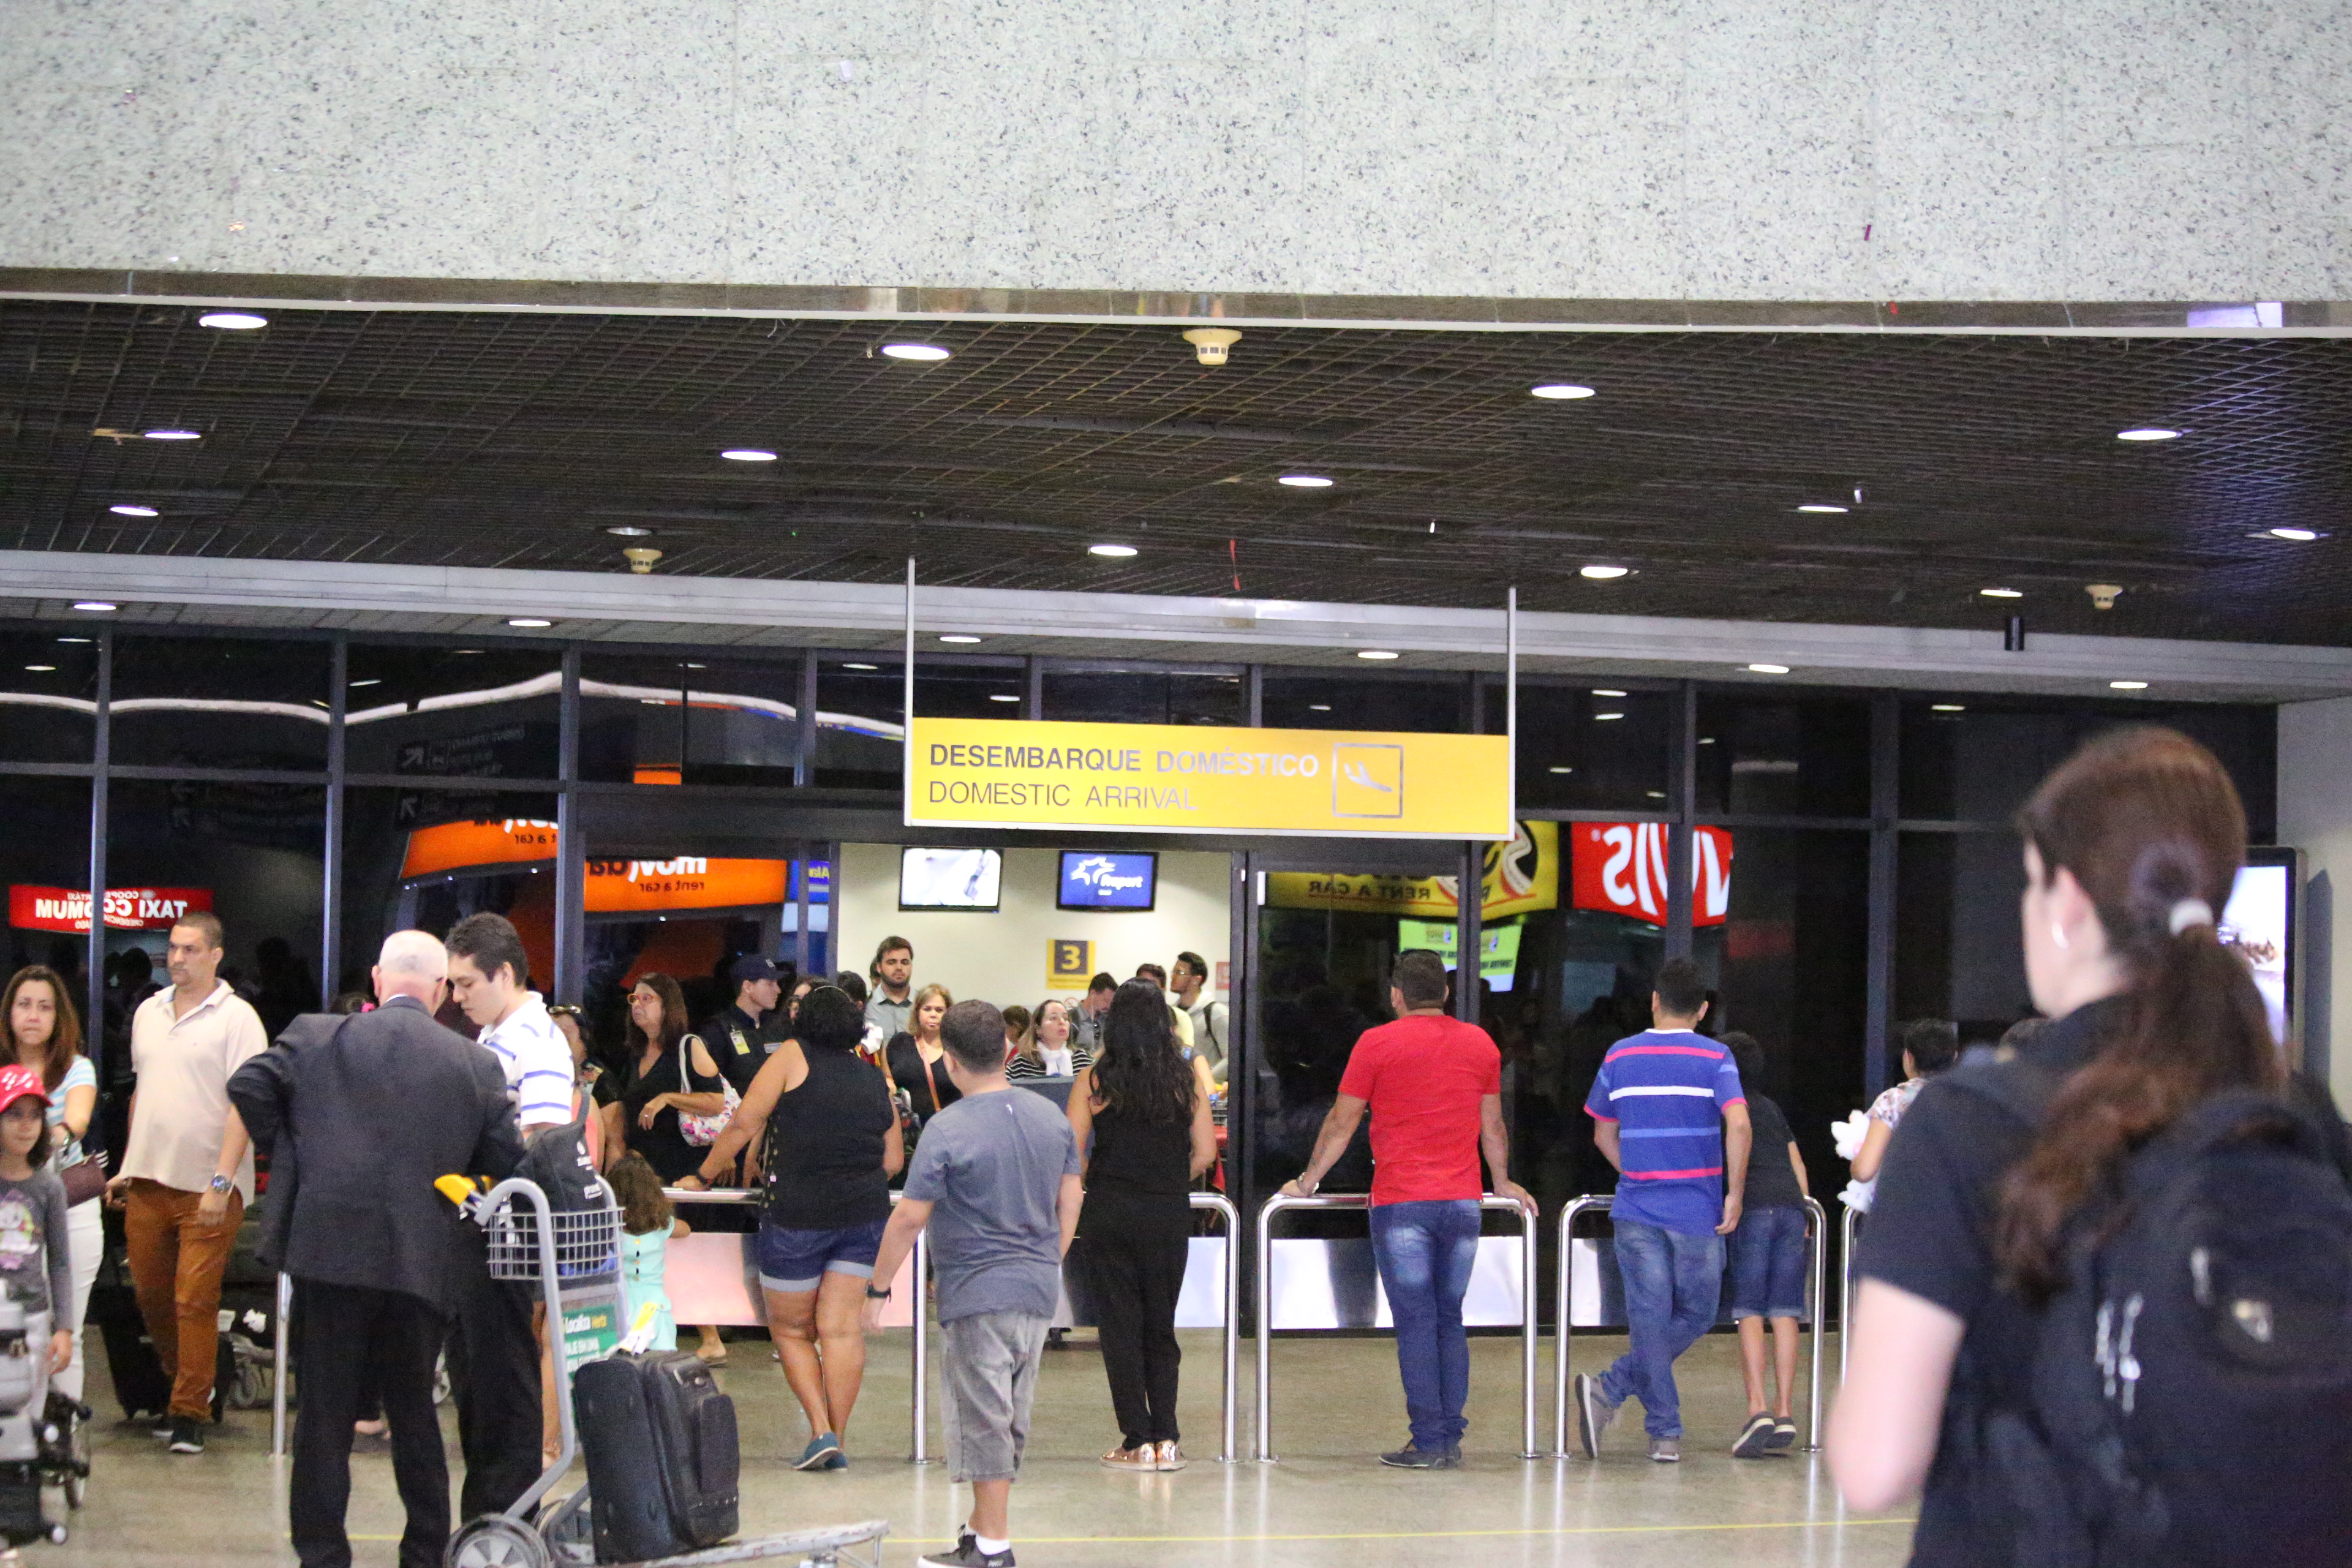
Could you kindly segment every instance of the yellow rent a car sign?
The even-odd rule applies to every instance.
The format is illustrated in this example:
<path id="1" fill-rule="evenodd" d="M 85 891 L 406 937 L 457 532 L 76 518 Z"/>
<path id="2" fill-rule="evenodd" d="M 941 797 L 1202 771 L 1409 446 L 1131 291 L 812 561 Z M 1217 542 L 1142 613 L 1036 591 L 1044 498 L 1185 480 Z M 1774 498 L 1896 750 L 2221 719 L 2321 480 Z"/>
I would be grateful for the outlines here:
<path id="1" fill-rule="evenodd" d="M 1481 839 L 1511 837 L 1507 740 L 1490 736 L 919 718 L 910 725 L 905 816 L 908 825 Z"/>

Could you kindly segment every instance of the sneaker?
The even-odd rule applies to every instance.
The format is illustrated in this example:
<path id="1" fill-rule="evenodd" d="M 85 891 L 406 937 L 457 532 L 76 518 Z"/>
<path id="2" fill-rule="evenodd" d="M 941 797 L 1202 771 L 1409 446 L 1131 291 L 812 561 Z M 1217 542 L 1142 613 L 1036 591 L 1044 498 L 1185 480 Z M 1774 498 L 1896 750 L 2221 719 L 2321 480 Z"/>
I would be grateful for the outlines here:
<path id="1" fill-rule="evenodd" d="M 201 1455 L 205 1450 L 205 1440 L 200 1424 L 191 1418 L 178 1418 L 173 1421 L 167 1448 L 172 1453 L 181 1455 Z"/>
<path id="2" fill-rule="evenodd" d="M 1423 1470 L 1444 1470 L 1460 1469 L 1459 1448 L 1449 1447 L 1428 1451 L 1408 1444 L 1405 1448 L 1380 1455 L 1381 1464 L 1391 1468 Z"/>
<path id="3" fill-rule="evenodd" d="M 1099 1461 L 1106 1468 L 1132 1471 L 1152 1471 L 1158 1468 L 1156 1445 L 1147 1443 L 1135 1447 L 1117 1447 L 1102 1455 Z"/>
<path id="4" fill-rule="evenodd" d="M 1590 1373 L 1578 1373 L 1575 1380 L 1580 1440 L 1586 1457 L 1592 1459 L 1599 1458 L 1601 1436 L 1616 1414 L 1619 1405 L 1607 1400 L 1598 1378 Z"/>
<path id="5" fill-rule="evenodd" d="M 1009 1549 L 1003 1552 L 990 1554 L 982 1552 L 975 1539 L 968 1531 L 960 1536 L 956 1548 L 950 1552 L 935 1552 L 923 1554 L 917 1558 L 917 1568 L 1015 1568 L 1015 1554 Z"/>
<path id="6" fill-rule="evenodd" d="M 1676 1463 L 1680 1458 L 1678 1437 L 1655 1437 L 1651 1439 L 1649 1447 L 1649 1458 L 1654 1461 L 1661 1463 Z"/>
<path id="7" fill-rule="evenodd" d="M 174 1431 L 176 1423 L 173 1417 L 164 1414 L 155 1417 L 151 1427 L 152 1435 L 160 1441 L 168 1442 Z"/>
<path id="8" fill-rule="evenodd" d="M 804 1471 L 828 1468 L 830 1459 L 840 1453 L 840 1444 L 836 1436 L 825 1432 L 811 1438 L 793 1468 Z"/>
<path id="9" fill-rule="evenodd" d="M 1769 1447 L 1776 1427 L 1772 1417 L 1768 1414 L 1759 1413 L 1750 1417 L 1730 1450 L 1734 1458 L 1755 1458 L 1763 1457 Z"/>
<path id="10" fill-rule="evenodd" d="M 1797 1427 L 1792 1418 L 1776 1417 L 1773 1436 L 1767 1445 L 1768 1450 L 1778 1451 L 1789 1449 L 1794 1445 L 1797 1435 Z"/>
<path id="11" fill-rule="evenodd" d="M 845 1452 L 837 1448 L 825 1460 L 823 1468 L 828 1471 L 841 1471 L 850 1468 Z"/>
<path id="12" fill-rule="evenodd" d="M 1175 1440 L 1166 1440 L 1156 1445 L 1155 1462 L 1157 1469 L 1160 1471 L 1175 1471 L 1184 1469 L 1188 1462 Z"/>

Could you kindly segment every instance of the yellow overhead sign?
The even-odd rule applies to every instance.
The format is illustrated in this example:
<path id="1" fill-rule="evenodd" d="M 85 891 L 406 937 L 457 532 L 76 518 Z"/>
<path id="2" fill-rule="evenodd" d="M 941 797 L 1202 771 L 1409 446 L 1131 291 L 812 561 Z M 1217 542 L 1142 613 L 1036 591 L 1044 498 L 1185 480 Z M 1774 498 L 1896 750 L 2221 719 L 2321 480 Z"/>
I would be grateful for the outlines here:
<path id="1" fill-rule="evenodd" d="M 1323 872 L 1273 872 L 1266 876 L 1266 902 L 1275 908 L 1321 909 L 1412 915 L 1426 919 L 1453 920 L 1459 910 L 1459 879 L 1370 873 Z M 1550 821 L 1520 822 L 1512 839 L 1489 845 L 1484 855 L 1482 919 L 1490 921 L 1559 907 L 1560 874 L 1559 825 Z"/>
<path id="2" fill-rule="evenodd" d="M 1505 839 L 1512 837 L 1507 739 L 1492 736 L 918 718 L 909 724 L 906 819 L 908 825 L 1040 828 Z"/>

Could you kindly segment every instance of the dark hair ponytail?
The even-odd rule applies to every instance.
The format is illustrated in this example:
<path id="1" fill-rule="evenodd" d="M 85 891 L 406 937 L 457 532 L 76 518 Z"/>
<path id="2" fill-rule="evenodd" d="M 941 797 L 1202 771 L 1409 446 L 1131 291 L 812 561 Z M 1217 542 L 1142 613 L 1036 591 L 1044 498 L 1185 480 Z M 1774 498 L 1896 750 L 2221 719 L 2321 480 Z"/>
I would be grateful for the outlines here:
<path id="1" fill-rule="evenodd" d="M 2128 984 L 2117 1016 L 2091 1060 L 2062 1085 L 2031 1152 L 2004 1179 L 1994 1241 L 2004 1275 L 2032 1300 L 2044 1300 L 2063 1284 L 2062 1234 L 2073 1215 L 2116 1175 L 2122 1160 L 2202 1099 L 2229 1087 L 2278 1088 L 2284 1069 L 2249 971 L 2220 943 L 2215 925 L 2243 858 L 2246 818 L 2234 785 L 2210 751 L 2174 731 L 2140 726 L 2092 740 L 2045 780 L 2018 816 L 2019 831 L 2040 855 L 2044 878 L 2069 870 L 2088 896 Z"/>

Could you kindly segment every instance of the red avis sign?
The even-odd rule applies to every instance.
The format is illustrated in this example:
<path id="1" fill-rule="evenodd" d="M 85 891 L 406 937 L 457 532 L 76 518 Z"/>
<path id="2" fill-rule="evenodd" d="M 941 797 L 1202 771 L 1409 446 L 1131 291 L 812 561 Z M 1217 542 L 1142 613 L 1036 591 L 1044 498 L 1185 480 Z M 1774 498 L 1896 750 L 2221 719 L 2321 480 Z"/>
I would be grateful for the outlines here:
<path id="1" fill-rule="evenodd" d="M 210 889 L 152 888 L 148 889 L 110 889 L 105 893 L 104 914 L 106 927 L 112 930 L 164 931 L 191 911 L 210 910 L 212 895 Z M 13 884 L 9 889 L 9 923 L 14 929 L 86 933 L 89 929 L 89 896 L 88 890 Z"/>
<path id="2" fill-rule="evenodd" d="M 1572 908 L 1619 914 L 1657 925 L 1664 925 L 1668 898 L 1668 826 L 1656 823 L 1577 825 L 1571 829 Z M 1720 925 L 1727 921 L 1733 841 L 1730 832 L 1711 826 L 1694 828 L 1693 916 L 1696 926 Z"/>

